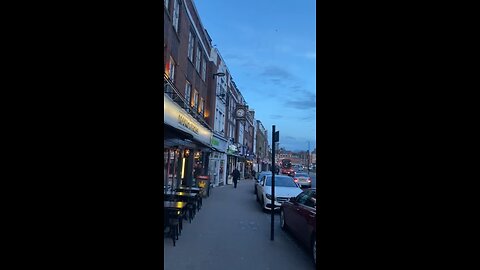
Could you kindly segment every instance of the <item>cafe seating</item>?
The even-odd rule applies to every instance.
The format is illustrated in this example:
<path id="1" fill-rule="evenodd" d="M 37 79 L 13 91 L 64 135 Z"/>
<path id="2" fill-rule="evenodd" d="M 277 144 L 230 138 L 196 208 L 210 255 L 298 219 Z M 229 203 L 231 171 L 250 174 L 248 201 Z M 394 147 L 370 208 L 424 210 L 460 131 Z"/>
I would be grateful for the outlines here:
<path id="1" fill-rule="evenodd" d="M 171 235 L 173 242 L 174 247 L 176 243 L 176 240 L 178 240 L 179 231 L 180 227 L 180 223 L 179 212 L 181 211 L 169 211 L 168 218 L 168 225 L 170 228 L 170 237 Z"/>

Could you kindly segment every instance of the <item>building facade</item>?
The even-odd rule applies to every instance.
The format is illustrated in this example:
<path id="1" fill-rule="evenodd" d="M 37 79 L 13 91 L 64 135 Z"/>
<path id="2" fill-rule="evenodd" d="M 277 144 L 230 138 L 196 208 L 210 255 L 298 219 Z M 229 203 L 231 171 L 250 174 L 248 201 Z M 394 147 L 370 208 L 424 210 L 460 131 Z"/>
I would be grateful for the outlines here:
<path id="1" fill-rule="evenodd" d="M 196 185 L 198 177 L 208 177 L 214 186 L 232 184 L 230 176 L 234 168 L 240 169 L 242 179 L 251 172 L 258 150 L 267 151 L 269 140 L 260 138 L 261 146 L 257 147 L 257 124 L 254 111 L 249 109 L 243 95 L 237 87 L 227 66 L 218 49 L 212 46 L 212 38 L 203 26 L 193 0 L 164 0 L 164 128 L 165 132 L 164 143 L 164 185 L 173 188 L 182 185 L 191 186 Z M 245 114 L 238 115 L 238 110 L 244 108 Z M 262 158 L 268 155 L 262 153 Z"/>
<path id="2" fill-rule="evenodd" d="M 212 78 L 212 62 L 210 61 L 211 41 L 201 23 L 192 0 L 171 0 L 164 2 L 164 126 L 165 130 L 164 145 L 164 184 L 171 187 L 182 185 L 192 186 L 196 184 L 195 179 L 199 176 L 207 176 L 209 156 L 211 151 L 212 126 L 213 122 L 210 103 Z"/>
<path id="3" fill-rule="evenodd" d="M 268 149 L 268 135 L 267 131 L 260 120 L 256 120 L 256 129 L 255 138 L 256 136 L 255 150 L 257 161 L 257 170 L 262 171 L 268 170 L 267 166 L 269 162 L 267 153 Z"/>
<path id="4" fill-rule="evenodd" d="M 225 63 L 219 52 L 216 48 L 212 48 L 211 59 L 214 64 L 214 69 L 212 77 L 214 84 L 214 92 L 211 94 L 216 98 L 211 98 L 213 103 L 211 107 L 215 109 L 212 110 L 214 123 L 213 126 L 214 127 L 212 141 L 212 146 L 215 150 L 210 157 L 210 161 L 209 174 L 211 177 L 213 185 L 217 186 L 226 184 L 227 174 L 227 150 L 228 146 L 227 135 L 225 127 L 226 123 L 227 103 L 227 77 L 228 71 Z"/>

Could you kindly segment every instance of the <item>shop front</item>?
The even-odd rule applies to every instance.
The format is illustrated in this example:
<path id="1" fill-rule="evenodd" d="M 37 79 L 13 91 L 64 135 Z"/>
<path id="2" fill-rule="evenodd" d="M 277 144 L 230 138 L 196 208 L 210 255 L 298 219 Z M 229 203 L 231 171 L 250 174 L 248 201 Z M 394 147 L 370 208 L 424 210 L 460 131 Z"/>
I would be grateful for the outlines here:
<path id="1" fill-rule="evenodd" d="M 246 162 L 246 156 L 245 158 L 246 152 L 246 146 L 240 145 L 239 143 L 238 147 L 239 151 L 238 155 L 239 154 L 237 161 L 237 168 L 240 172 L 240 179 L 245 179 L 246 167 L 247 163 Z"/>
<path id="2" fill-rule="evenodd" d="M 247 148 L 247 149 L 245 157 L 245 178 L 253 178 L 255 174 L 256 167 L 256 161 L 254 153 Z"/>
<path id="3" fill-rule="evenodd" d="M 231 143 L 227 145 L 227 173 L 226 177 L 228 185 L 233 184 L 233 180 L 231 176 L 232 173 L 235 168 L 239 169 L 237 162 L 238 158 L 240 157 L 238 149 L 236 145 Z"/>
<path id="4" fill-rule="evenodd" d="M 212 135 L 211 131 L 195 119 L 166 94 L 164 94 L 164 128 L 165 132 L 164 139 L 164 185 L 171 189 L 179 187 L 180 185 L 189 186 L 196 186 L 196 177 L 208 175 L 209 157 L 212 150 L 210 143 Z"/>
<path id="5" fill-rule="evenodd" d="M 218 135 L 214 134 L 211 140 L 211 145 L 215 150 L 211 153 L 209 163 L 209 175 L 212 180 L 213 186 L 220 186 L 226 184 L 227 176 L 227 153 L 226 155 L 227 147 L 227 140 Z"/>

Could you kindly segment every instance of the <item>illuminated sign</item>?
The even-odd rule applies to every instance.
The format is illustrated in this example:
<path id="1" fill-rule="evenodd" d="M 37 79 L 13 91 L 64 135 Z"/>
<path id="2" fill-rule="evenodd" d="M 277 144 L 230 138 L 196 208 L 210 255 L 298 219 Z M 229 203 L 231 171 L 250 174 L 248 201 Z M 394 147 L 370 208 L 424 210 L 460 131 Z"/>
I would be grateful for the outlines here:
<path id="1" fill-rule="evenodd" d="M 201 142 L 207 145 L 211 145 L 212 132 L 207 128 L 201 124 L 183 109 L 176 103 L 166 94 L 164 94 L 164 123 L 192 135 L 196 140 Z"/>
<path id="2" fill-rule="evenodd" d="M 191 130 L 197 134 L 198 134 L 198 129 L 195 125 L 180 114 L 178 116 L 178 122 L 182 125 Z"/>

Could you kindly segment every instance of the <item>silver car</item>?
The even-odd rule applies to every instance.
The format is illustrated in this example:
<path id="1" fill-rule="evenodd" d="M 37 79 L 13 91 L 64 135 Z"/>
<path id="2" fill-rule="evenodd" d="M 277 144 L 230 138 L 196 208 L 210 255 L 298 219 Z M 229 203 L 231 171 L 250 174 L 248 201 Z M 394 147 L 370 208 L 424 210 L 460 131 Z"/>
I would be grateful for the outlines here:
<path id="1" fill-rule="evenodd" d="M 294 181 L 302 187 L 310 187 L 312 186 L 311 182 L 311 178 L 307 173 L 303 173 L 297 172 L 294 177 Z"/>
<path id="2" fill-rule="evenodd" d="M 261 172 L 260 172 L 255 182 L 254 183 L 254 193 L 257 194 L 257 186 L 260 182 L 260 178 L 261 180 L 263 176 L 268 175 L 272 175 L 272 172 L 270 171 L 263 171 Z"/>
<path id="3" fill-rule="evenodd" d="M 288 201 L 290 198 L 295 197 L 299 194 L 303 192 L 293 180 L 291 177 L 284 175 L 275 175 L 275 200 L 273 203 L 274 209 L 279 209 L 282 203 Z M 257 186 L 257 191 L 256 200 L 260 203 L 263 210 L 270 210 L 272 205 L 272 175 L 266 175 L 261 178 L 260 182 Z"/>

